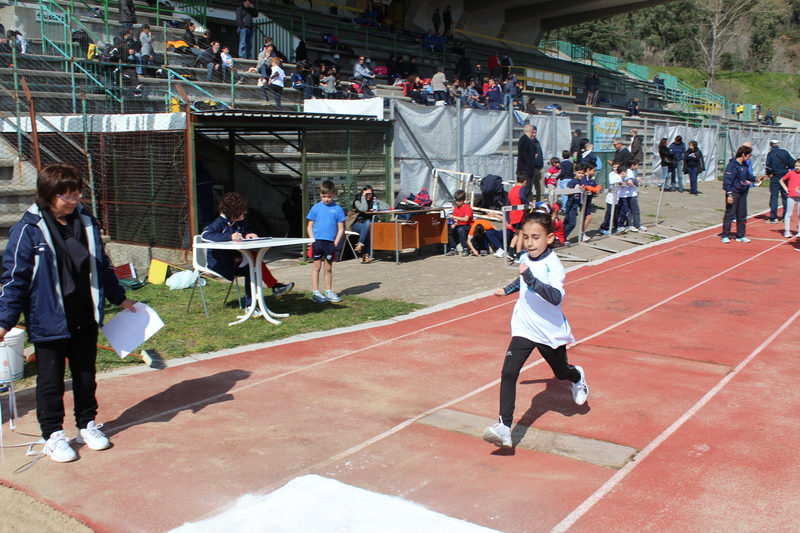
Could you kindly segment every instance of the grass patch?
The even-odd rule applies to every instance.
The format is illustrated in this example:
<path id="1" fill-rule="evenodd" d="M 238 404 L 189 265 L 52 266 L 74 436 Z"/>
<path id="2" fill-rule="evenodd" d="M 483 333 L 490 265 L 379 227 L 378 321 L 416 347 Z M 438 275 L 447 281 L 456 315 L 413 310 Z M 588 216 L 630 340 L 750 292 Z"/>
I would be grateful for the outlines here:
<path id="1" fill-rule="evenodd" d="M 205 316 L 199 290 L 195 291 L 190 310 L 186 312 L 191 289 L 171 291 L 166 285 L 147 285 L 140 289 L 127 292 L 130 298 L 148 305 L 157 311 L 166 326 L 138 349 L 154 349 L 165 359 L 173 359 L 195 354 L 276 340 L 304 333 L 327 330 L 387 319 L 409 313 L 426 306 L 395 300 L 372 300 L 362 297 L 342 295 L 342 302 L 335 304 L 317 304 L 312 301 L 310 293 L 290 293 L 277 302 L 271 295 L 266 297 L 266 304 L 275 312 L 290 313 L 290 317 L 282 320 L 282 324 L 276 326 L 261 318 L 252 318 L 243 324 L 227 326 L 242 313 L 235 300 L 235 287 L 232 293 L 234 300 L 222 305 L 229 285 L 212 281 L 204 288 L 209 309 L 209 318 Z M 115 352 L 98 349 L 97 370 L 101 372 L 144 364 L 140 359 L 129 356 L 121 360 Z M 17 383 L 18 388 L 33 383 L 37 368 L 36 363 L 25 363 L 25 379 Z M 109 304 L 106 309 L 106 322 L 123 309 Z M 99 344 L 109 345 L 101 332 Z"/>

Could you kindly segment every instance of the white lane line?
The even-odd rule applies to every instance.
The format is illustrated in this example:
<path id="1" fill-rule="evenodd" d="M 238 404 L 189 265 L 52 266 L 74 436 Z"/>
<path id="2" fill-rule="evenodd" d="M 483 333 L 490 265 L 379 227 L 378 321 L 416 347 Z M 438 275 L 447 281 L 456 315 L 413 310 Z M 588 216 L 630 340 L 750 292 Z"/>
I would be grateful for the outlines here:
<path id="1" fill-rule="evenodd" d="M 667 298 L 624 319 L 582 339 L 568 346 L 573 347 L 590 340 L 607 332 L 644 314 L 665 304 L 670 301 L 691 291 L 761 256 L 784 244 L 785 243 L 781 242 L 737 264 L 687 288 Z"/>
<path id="2" fill-rule="evenodd" d="M 606 494 L 612 490 L 637 466 L 641 464 L 653 451 L 674 433 L 703 407 L 726 385 L 744 369 L 750 362 L 792 324 L 800 314 L 799 310 L 791 317 L 741 362 L 714 387 L 670 426 L 652 441 L 636 456 L 634 461 L 629 463 L 617 472 L 581 504 L 551 530 L 551 533 L 565 533 L 582 516 L 603 498 Z"/>

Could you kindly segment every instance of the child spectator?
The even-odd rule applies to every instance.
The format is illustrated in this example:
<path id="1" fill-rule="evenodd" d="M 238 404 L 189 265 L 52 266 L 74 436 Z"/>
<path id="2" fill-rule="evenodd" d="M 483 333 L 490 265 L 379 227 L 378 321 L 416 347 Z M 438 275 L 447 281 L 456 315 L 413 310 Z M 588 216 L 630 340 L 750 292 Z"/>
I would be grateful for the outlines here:
<path id="1" fill-rule="evenodd" d="M 313 301 L 319 303 L 340 302 L 341 298 L 332 290 L 332 266 L 335 259 L 336 250 L 344 235 L 344 224 L 346 217 L 342 208 L 335 203 L 336 190 L 333 182 L 325 179 L 320 186 L 320 193 L 321 201 L 314 205 L 307 216 L 308 222 L 307 232 L 309 237 L 315 240 L 312 245 L 312 258 L 313 262 L 312 277 Z M 323 296 L 319 289 L 319 274 L 324 261 L 324 277 L 326 292 Z"/>
<path id="2" fill-rule="evenodd" d="M 615 234 L 618 231 L 627 232 L 627 224 L 625 224 L 624 229 L 619 226 L 620 215 L 619 211 L 620 197 L 620 188 L 623 181 L 623 176 L 625 176 L 625 169 L 621 167 L 620 161 L 615 159 L 611 163 L 612 170 L 609 174 L 609 191 L 606 196 L 606 210 L 604 219 L 599 228 L 599 232 L 603 235 L 609 235 L 612 230 Z M 613 227 L 610 227 L 612 211 L 615 211 L 615 217 L 613 223 Z"/>
<path id="3" fill-rule="evenodd" d="M 570 157 L 570 152 L 567 150 L 562 150 L 562 160 L 559 166 L 559 173 L 556 177 L 558 188 L 565 189 L 571 180 L 575 177 L 574 164 Z M 566 213 L 567 195 L 562 195 L 562 207 Z"/>
<path id="4" fill-rule="evenodd" d="M 542 212 L 532 212 L 525 217 L 521 229 L 526 251 L 518 268 L 520 276 L 508 286 L 496 289 L 494 294 L 499 297 L 520 292 L 511 319 L 512 338 L 505 357 L 502 373 L 500 392 L 500 411 L 498 423 L 484 430 L 484 440 L 501 447 L 512 447 L 511 429 L 516 399 L 516 385 L 521 369 L 533 351 L 537 349 L 552 369 L 557 380 L 570 380 L 573 399 L 576 404 L 583 405 L 588 397 L 588 389 L 583 368 L 569 364 L 567 358 L 567 344 L 575 341 L 562 310 L 565 274 L 564 267 L 550 247 L 555 238 L 550 214 Z"/>
<path id="5" fill-rule="evenodd" d="M 575 168 L 575 172 L 576 176 L 567 184 L 567 188 L 573 189 L 577 188 L 581 192 L 568 195 L 564 226 L 565 239 L 568 239 L 571 232 L 578 224 L 577 218 L 584 200 L 586 204 L 584 210 L 584 218 L 582 222 L 583 238 L 583 242 L 587 242 L 591 239 L 585 234 L 585 231 L 592 219 L 592 195 L 600 191 L 601 187 L 594 182 L 594 176 L 596 171 L 596 167 L 590 163 L 579 163 Z"/>
<path id="6" fill-rule="evenodd" d="M 780 186 L 788 193 L 787 203 L 787 207 L 784 214 L 784 238 L 792 238 L 790 230 L 791 217 L 795 211 L 798 211 L 798 230 L 795 237 L 800 237 L 800 193 L 797 192 L 800 185 L 800 159 L 796 159 L 794 167 L 794 170 L 788 172 L 784 177 L 780 178 Z"/>
<path id="7" fill-rule="evenodd" d="M 553 247 L 558 247 L 563 246 L 565 242 L 564 227 L 563 222 L 558 218 L 558 214 L 560 210 L 560 207 L 558 203 L 552 203 L 552 216 L 554 228 L 555 238 L 553 245 Z"/>
<path id="8" fill-rule="evenodd" d="M 473 255 L 478 256 L 488 256 L 489 246 L 495 248 L 496 253 L 503 250 L 502 237 L 502 233 L 496 229 L 494 225 L 491 221 L 484 219 L 478 219 L 473 223 L 468 236 L 467 243 Z M 489 215 L 493 219 L 500 220 L 497 216 Z"/>
<path id="9" fill-rule="evenodd" d="M 219 217 L 206 228 L 201 235 L 203 242 L 215 242 L 238 241 L 259 237 L 254 233 L 246 233 L 247 224 L 245 218 L 248 207 L 247 200 L 236 192 L 230 192 L 224 195 L 218 207 Z M 245 280 L 246 307 L 250 307 L 252 303 L 249 275 L 249 270 L 240 252 L 228 250 L 218 250 L 210 249 L 207 253 L 207 259 L 208 267 L 221 276 L 229 280 L 233 280 L 235 276 L 243 275 Z M 272 290 L 274 296 L 279 299 L 293 289 L 294 283 L 283 284 L 278 282 L 271 273 L 267 266 L 262 261 L 261 268 L 262 279 L 265 285 Z M 250 256 L 248 260 L 255 261 L 256 253 L 249 252 Z M 256 309 L 253 316 L 260 316 L 260 310 Z"/>
<path id="10" fill-rule="evenodd" d="M 556 157 L 550 159 L 551 166 L 548 170 L 545 176 L 545 183 L 546 189 L 550 190 L 554 190 L 557 186 L 557 176 L 559 175 L 560 171 L 561 160 Z"/>
<path id="11" fill-rule="evenodd" d="M 225 45 L 221 49 L 220 57 L 222 62 L 221 68 L 222 82 L 224 83 L 228 80 L 228 76 L 231 76 L 234 71 L 233 66 L 233 60 L 232 56 L 230 52 L 229 46 Z"/>
<path id="12" fill-rule="evenodd" d="M 455 205 L 453 209 L 452 214 L 447 217 L 450 219 L 449 236 L 449 250 L 445 255 L 450 256 L 457 255 L 457 241 L 461 243 L 462 250 L 463 257 L 470 255 L 467 239 L 468 233 L 473 223 L 473 212 L 471 206 L 465 203 L 467 193 L 463 190 L 457 190 L 454 195 Z"/>
<path id="13" fill-rule="evenodd" d="M 641 222 L 640 210 L 638 200 L 639 193 L 638 188 L 642 182 L 638 177 L 638 168 L 640 164 L 639 160 L 632 157 L 629 161 L 629 167 L 626 173 L 626 179 L 632 184 L 631 195 L 629 200 L 631 219 L 632 225 L 628 228 L 630 232 L 647 231 L 647 229 Z"/>
<path id="14" fill-rule="evenodd" d="M 525 215 L 524 210 L 514 210 L 509 212 L 509 222 L 508 229 L 511 229 L 515 233 L 508 247 L 514 252 L 507 255 L 510 261 L 516 260 L 521 251 L 522 246 L 522 242 L 517 234 L 520 229 L 522 221 Z M 516 179 L 516 183 L 509 192 L 508 197 L 510 206 L 521 205 L 527 202 L 527 198 L 526 175 L 518 172 Z"/>

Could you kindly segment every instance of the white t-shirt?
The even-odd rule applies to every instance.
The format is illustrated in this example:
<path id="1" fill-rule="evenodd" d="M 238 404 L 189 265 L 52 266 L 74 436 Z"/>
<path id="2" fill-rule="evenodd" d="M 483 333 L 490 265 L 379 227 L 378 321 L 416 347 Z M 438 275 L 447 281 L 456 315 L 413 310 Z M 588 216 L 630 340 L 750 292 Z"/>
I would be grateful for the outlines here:
<path id="1" fill-rule="evenodd" d="M 635 171 L 631 169 L 627 169 L 626 174 L 626 180 L 631 180 L 638 185 L 629 186 L 630 192 L 629 197 L 638 197 L 638 186 L 639 181 Z"/>
<path id="2" fill-rule="evenodd" d="M 619 196 L 619 190 L 618 185 L 622 180 L 622 176 L 612 170 L 609 174 L 609 184 L 610 186 L 609 191 L 606 196 L 605 202 L 608 204 L 616 204 Z"/>
<path id="3" fill-rule="evenodd" d="M 280 87 L 284 87 L 284 83 L 285 75 L 284 71 L 278 66 L 271 66 L 271 72 L 270 79 L 269 83 Z M 276 73 L 277 71 L 277 76 L 273 77 Z"/>
<path id="4" fill-rule="evenodd" d="M 521 278 L 519 296 L 512 315 L 511 324 L 512 336 L 517 336 L 555 348 L 569 343 L 574 342 L 570 327 L 562 311 L 561 304 L 555 305 L 548 302 L 537 293 L 529 288 Z M 534 262 L 526 253 L 523 259 L 530 269 L 534 277 L 558 290 L 561 294 L 563 304 L 564 290 L 565 270 L 555 253 L 551 252 L 546 258 Z"/>

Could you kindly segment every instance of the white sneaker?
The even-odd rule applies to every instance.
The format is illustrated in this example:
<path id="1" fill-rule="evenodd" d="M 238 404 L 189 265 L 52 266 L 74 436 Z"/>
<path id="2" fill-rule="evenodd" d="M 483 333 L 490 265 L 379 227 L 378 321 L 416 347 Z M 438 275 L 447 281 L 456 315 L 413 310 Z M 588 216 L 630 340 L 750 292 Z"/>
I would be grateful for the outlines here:
<path id="1" fill-rule="evenodd" d="M 329 301 L 334 302 L 339 302 L 342 300 L 341 299 L 334 291 L 330 290 L 326 290 L 325 296 Z"/>
<path id="2" fill-rule="evenodd" d="M 647 232 L 647 227 L 646 227 L 642 225 L 638 229 L 643 232 Z"/>
<path id="3" fill-rule="evenodd" d="M 793 236 L 791 232 L 787 231 L 784 232 L 784 237 L 787 238 L 791 238 Z"/>
<path id="4" fill-rule="evenodd" d="M 585 381 L 585 376 L 582 367 L 578 366 L 574 367 L 579 371 L 581 377 L 579 382 L 572 384 L 572 393 L 574 401 L 578 405 L 583 405 L 588 397 L 588 387 Z"/>
<path id="5" fill-rule="evenodd" d="M 493 255 L 496 257 L 501 258 L 505 257 L 505 251 L 502 249 L 498 249 Z"/>
<path id="6" fill-rule="evenodd" d="M 45 442 L 43 452 L 45 455 L 49 455 L 54 461 L 64 463 L 73 461 L 78 459 L 78 455 L 70 445 L 70 439 L 66 436 L 65 431 L 61 430 L 51 434 L 49 439 Z"/>
<path id="7" fill-rule="evenodd" d="M 589 242 L 591 239 L 592 238 L 585 234 L 583 236 L 583 242 Z"/>
<path id="8" fill-rule="evenodd" d="M 102 424 L 97 425 L 93 420 L 87 426 L 87 428 L 79 430 L 76 442 L 80 444 L 86 444 L 91 450 L 103 450 L 109 448 L 111 444 L 109 440 L 100 429 L 104 425 Z"/>
<path id="9" fill-rule="evenodd" d="M 628 229 L 629 231 L 634 233 L 638 233 L 639 231 L 636 227 L 632 226 L 631 225 Z"/>
<path id="10" fill-rule="evenodd" d="M 496 424 L 485 429 L 483 436 L 484 440 L 499 447 L 513 447 L 511 436 L 511 431 L 509 427 L 503 424 L 502 420 L 499 420 Z"/>

